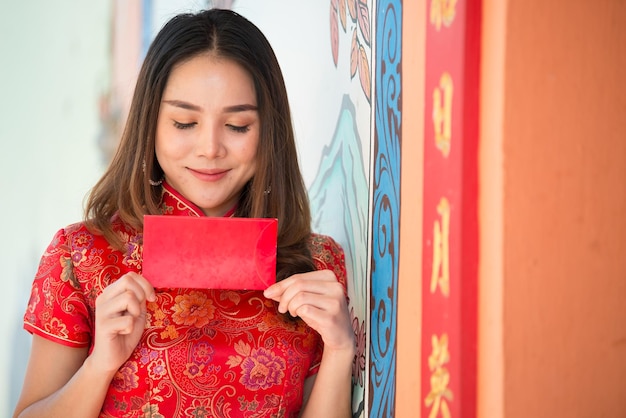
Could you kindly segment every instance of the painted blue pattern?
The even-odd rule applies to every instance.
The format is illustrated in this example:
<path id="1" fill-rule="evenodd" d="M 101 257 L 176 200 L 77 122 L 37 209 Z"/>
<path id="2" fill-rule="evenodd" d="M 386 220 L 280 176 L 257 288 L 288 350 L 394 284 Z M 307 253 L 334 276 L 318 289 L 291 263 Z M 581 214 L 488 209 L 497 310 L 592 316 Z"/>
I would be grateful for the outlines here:
<path id="1" fill-rule="evenodd" d="M 376 9 L 376 56 L 375 79 L 375 147 L 373 181 L 372 259 L 370 357 L 370 404 L 369 409 L 371 417 L 391 417 L 395 416 L 397 319 L 397 301 L 399 258 L 399 236 L 401 131 L 401 58 L 402 2 L 398 0 L 379 0 Z"/>

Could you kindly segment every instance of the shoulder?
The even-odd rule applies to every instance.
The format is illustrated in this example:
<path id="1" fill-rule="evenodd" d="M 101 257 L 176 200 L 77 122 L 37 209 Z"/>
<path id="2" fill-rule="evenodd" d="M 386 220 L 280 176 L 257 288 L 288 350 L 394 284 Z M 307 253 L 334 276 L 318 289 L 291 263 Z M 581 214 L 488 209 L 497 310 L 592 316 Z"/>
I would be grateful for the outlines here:
<path id="1" fill-rule="evenodd" d="M 340 244 L 331 237 L 326 235 L 313 233 L 310 238 L 309 247 L 312 258 L 318 270 L 328 269 L 334 272 L 338 280 L 346 287 L 347 278 L 346 277 L 345 256 L 344 251 Z"/>
<path id="2" fill-rule="evenodd" d="M 75 222 L 77 223 L 70 224 L 58 230 L 54 237 L 51 245 L 58 244 L 65 245 L 71 248 L 76 247 L 80 247 L 92 242 L 96 239 L 97 235 L 96 235 L 88 229 L 84 222 Z"/>
<path id="3" fill-rule="evenodd" d="M 48 252 L 53 251 L 60 251 L 69 252 L 73 254 L 77 252 L 84 253 L 94 247 L 107 251 L 114 250 L 104 236 L 100 233 L 90 228 L 83 220 L 58 229 L 48 247 Z M 113 222 L 112 224 L 114 231 L 119 234 L 123 242 L 126 243 L 134 238 L 137 233 L 128 229 L 121 222 Z"/>
<path id="4" fill-rule="evenodd" d="M 330 253 L 330 254 L 338 256 L 343 257 L 343 250 L 339 243 L 337 243 L 331 236 L 316 233 L 312 233 L 310 238 L 309 245 L 311 253 L 314 258 Z"/>
<path id="5" fill-rule="evenodd" d="M 83 222 L 78 222 L 66 226 L 57 230 L 52 239 L 48 247 L 48 251 L 55 248 L 63 249 L 67 249 L 72 246 L 77 236 L 85 235 L 86 234 L 91 235 L 85 226 Z"/>
<path id="6" fill-rule="evenodd" d="M 42 279 L 46 280 L 57 277 L 63 282 L 71 283 L 75 289 L 80 289 L 79 284 L 74 280 L 73 271 L 75 264 L 81 262 L 86 256 L 88 250 L 91 249 L 98 240 L 98 237 L 91 233 L 81 221 L 58 229 L 41 257 L 36 279 Z"/>

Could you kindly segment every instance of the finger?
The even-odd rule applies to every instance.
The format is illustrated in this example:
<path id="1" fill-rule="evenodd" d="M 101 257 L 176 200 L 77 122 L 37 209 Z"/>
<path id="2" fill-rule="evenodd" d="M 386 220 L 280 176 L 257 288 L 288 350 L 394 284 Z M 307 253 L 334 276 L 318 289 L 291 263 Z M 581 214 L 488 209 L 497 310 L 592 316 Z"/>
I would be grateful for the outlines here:
<path id="1" fill-rule="evenodd" d="M 345 299 L 342 286 L 338 282 L 318 281 L 300 281 L 289 286 L 280 297 L 279 302 L 279 312 L 292 311 L 291 305 L 296 298 L 296 304 L 312 303 L 313 300 L 321 300 L 325 299 L 341 301 Z M 300 297 L 307 297 L 303 303 Z M 312 297 L 317 297 L 314 299 L 309 299 Z"/>
<path id="2" fill-rule="evenodd" d="M 122 276 L 116 281 L 104 289 L 102 296 L 105 299 L 112 299 L 128 291 L 133 292 L 140 301 L 148 300 L 153 301 L 155 300 L 155 291 L 151 284 L 143 277 L 133 272 L 131 272 Z"/>
<path id="3" fill-rule="evenodd" d="M 96 313 L 99 313 L 102 318 L 109 318 L 123 315 L 129 313 L 133 318 L 145 313 L 145 302 L 138 300 L 136 294 L 129 290 L 128 290 L 123 293 L 119 294 L 115 297 L 100 303 L 97 307 Z"/>
<path id="4" fill-rule="evenodd" d="M 337 279 L 333 272 L 329 270 L 319 270 L 310 272 L 297 274 L 293 275 L 270 286 L 264 292 L 265 297 L 276 300 L 290 287 L 295 284 L 302 281 L 314 281 L 337 282 Z"/>
<path id="5" fill-rule="evenodd" d="M 339 283 L 334 273 L 329 270 L 320 270 L 306 273 L 295 274 L 269 287 L 265 291 L 265 296 L 271 299 L 278 300 L 288 289 L 292 288 L 292 286 L 304 283 L 315 282 Z"/>
<path id="6" fill-rule="evenodd" d="M 322 334 L 324 329 L 328 329 L 333 325 L 341 323 L 342 321 L 330 314 L 328 310 L 319 307 L 314 305 L 306 304 L 298 306 L 295 311 L 301 319 L 305 321 L 310 327 Z"/>
<path id="7" fill-rule="evenodd" d="M 300 315 L 300 308 L 303 306 L 311 306 L 323 311 L 327 312 L 331 315 L 337 315 L 347 309 L 347 305 L 341 293 L 335 291 L 335 295 L 330 295 L 326 293 L 313 293 L 306 291 L 295 293 L 288 301 L 285 297 L 282 298 L 278 309 L 285 309 L 285 312 L 289 311 L 292 316 Z"/>
<path id="8" fill-rule="evenodd" d="M 285 289 L 289 286 L 288 279 L 285 279 L 272 285 L 264 290 L 264 296 L 269 299 L 278 300 L 281 296 Z"/>
<path id="9" fill-rule="evenodd" d="M 150 282 L 147 279 L 140 275 L 136 274 L 134 277 L 135 281 L 140 285 L 143 290 L 146 300 L 152 302 L 156 301 L 156 293 L 154 288 Z"/>
<path id="10" fill-rule="evenodd" d="M 332 314 L 331 310 L 319 308 L 313 305 L 305 304 L 298 307 L 296 311 L 299 317 L 310 327 L 318 332 L 324 342 L 325 347 L 335 349 L 353 349 L 355 344 L 354 333 L 347 309 Z"/>
<path id="11" fill-rule="evenodd" d="M 123 282 L 127 290 L 133 291 L 139 300 L 142 301 L 149 300 L 150 296 L 154 301 L 154 295 L 155 291 L 151 284 L 142 276 L 134 272 L 130 272 L 123 276 L 124 282 Z"/>
<path id="12" fill-rule="evenodd" d="M 354 333 L 351 325 L 346 315 L 332 315 L 326 310 L 318 308 L 312 305 L 302 305 L 297 309 L 298 316 L 310 327 L 317 331 L 322 338 L 326 347 L 331 347 L 335 349 L 351 348 L 354 344 Z"/>
<path id="13" fill-rule="evenodd" d="M 103 334 L 109 335 L 113 337 L 116 335 L 127 335 L 132 334 L 134 330 L 136 325 L 136 318 L 130 315 L 123 315 L 116 317 L 107 319 L 107 321 L 100 325 L 105 329 L 101 330 L 105 333 Z"/>

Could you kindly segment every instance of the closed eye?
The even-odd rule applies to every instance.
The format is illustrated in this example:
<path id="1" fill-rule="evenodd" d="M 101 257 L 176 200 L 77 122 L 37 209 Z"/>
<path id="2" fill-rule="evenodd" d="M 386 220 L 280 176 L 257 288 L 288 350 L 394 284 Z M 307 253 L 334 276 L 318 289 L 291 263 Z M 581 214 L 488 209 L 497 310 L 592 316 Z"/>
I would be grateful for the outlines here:
<path id="1" fill-rule="evenodd" d="M 181 123 L 177 121 L 174 121 L 174 124 L 175 128 L 180 129 L 189 129 L 196 125 L 197 124 L 196 122 L 186 123 Z"/>
<path id="2" fill-rule="evenodd" d="M 245 133 L 249 131 L 250 130 L 250 126 L 249 125 L 241 126 L 232 125 L 228 124 L 227 127 L 236 132 L 241 133 Z"/>

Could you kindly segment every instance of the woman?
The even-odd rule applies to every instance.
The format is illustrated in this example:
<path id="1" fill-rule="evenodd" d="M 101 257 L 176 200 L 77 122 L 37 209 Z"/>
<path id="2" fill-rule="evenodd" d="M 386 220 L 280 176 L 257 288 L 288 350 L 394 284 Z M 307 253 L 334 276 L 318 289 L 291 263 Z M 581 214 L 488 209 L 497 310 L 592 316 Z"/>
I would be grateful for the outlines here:
<path id="1" fill-rule="evenodd" d="M 127 123 L 117 154 L 89 197 L 84 221 L 60 230 L 43 255 L 25 316 L 25 328 L 33 334 L 31 354 L 21 396 L 13 416 L 113 417 L 306 416 L 318 417 L 349 416 L 354 338 L 347 309 L 345 268 L 342 250 L 331 238 L 311 233 L 308 201 L 298 165 L 288 101 L 280 68 L 270 45 L 257 27 L 232 11 L 214 10 L 176 16 L 166 24 L 153 41 L 140 72 Z M 141 244 L 143 216 L 149 214 L 188 216 L 278 217 L 277 283 L 262 291 L 194 289 L 155 289 L 142 274 Z"/>

